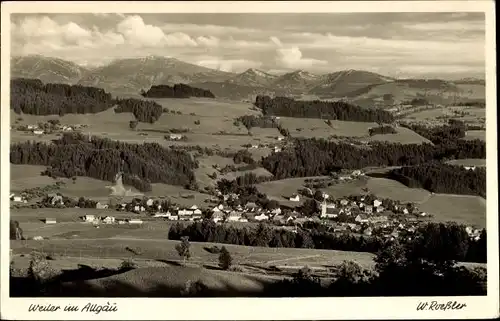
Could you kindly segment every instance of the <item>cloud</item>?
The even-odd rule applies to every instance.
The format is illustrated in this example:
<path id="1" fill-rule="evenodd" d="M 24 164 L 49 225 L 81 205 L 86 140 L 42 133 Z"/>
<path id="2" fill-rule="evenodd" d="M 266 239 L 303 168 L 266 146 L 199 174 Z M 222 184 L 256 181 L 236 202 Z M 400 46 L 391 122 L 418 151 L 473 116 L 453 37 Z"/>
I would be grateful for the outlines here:
<path id="1" fill-rule="evenodd" d="M 421 31 L 474 31 L 485 32 L 485 23 L 482 21 L 457 21 L 455 22 L 440 22 L 418 23 L 408 25 L 404 25 L 404 28 Z"/>
<path id="2" fill-rule="evenodd" d="M 218 70 L 229 72 L 241 72 L 246 70 L 250 68 L 258 68 L 262 66 L 261 62 L 254 61 L 243 59 L 238 59 L 228 60 L 217 58 L 213 58 L 211 59 L 198 61 L 197 64 L 201 66 Z"/>
<path id="3" fill-rule="evenodd" d="M 275 60 L 278 66 L 289 68 L 306 68 L 311 67 L 314 65 L 322 65 L 328 63 L 323 60 L 312 59 L 308 58 L 304 58 L 302 53 L 298 46 L 286 47 L 278 38 L 273 36 L 269 38 L 275 45 L 280 47 L 276 49 Z"/>
<path id="4" fill-rule="evenodd" d="M 143 20 L 140 16 L 129 16 L 119 23 L 116 28 L 118 32 L 122 34 L 127 42 L 134 45 L 155 46 L 161 45 L 167 39 L 161 28 L 151 25 L 145 24 Z M 178 44 L 179 41 L 192 41 L 189 37 L 187 39 L 178 35 L 173 35 L 168 41 Z"/>

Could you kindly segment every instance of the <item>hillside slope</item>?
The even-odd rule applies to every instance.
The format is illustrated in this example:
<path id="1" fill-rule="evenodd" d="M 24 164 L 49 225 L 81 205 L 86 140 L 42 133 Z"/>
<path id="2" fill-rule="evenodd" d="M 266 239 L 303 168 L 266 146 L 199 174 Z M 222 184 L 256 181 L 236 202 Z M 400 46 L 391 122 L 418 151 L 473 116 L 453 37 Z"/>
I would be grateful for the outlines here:
<path id="1" fill-rule="evenodd" d="M 73 84 L 77 83 L 82 76 L 89 70 L 72 62 L 57 58 L 47 57 L 39 55 L 29 55 L 31 56 L 15 57 L 11 57 L 11 78 L 30 78 L 39 79 L 46 83 L 60 83 Z"/>

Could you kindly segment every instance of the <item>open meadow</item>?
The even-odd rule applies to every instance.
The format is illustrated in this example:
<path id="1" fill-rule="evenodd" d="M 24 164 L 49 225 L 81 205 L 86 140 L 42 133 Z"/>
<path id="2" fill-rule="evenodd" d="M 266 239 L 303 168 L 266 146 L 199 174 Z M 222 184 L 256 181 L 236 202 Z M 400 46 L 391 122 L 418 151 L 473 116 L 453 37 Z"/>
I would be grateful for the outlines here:
<path id="1" fill-rule="evenodd" d="M 327 139 L 332 136 L 342 137 L 356 139 L 362 141 L 384 141 L 394 143 L 411 144 L 430 143 L 428 140 L 409 129 L 399 127 L 396 134 L 389 134 L 369 136 L 369 129 L 379 126 L 375 123 L 371 122 L 362 122 L 331 120 L 329 126 L 324 119 L 281 117 L 279 121 L 284 128 L 288 129 L 292 137 L 315 138 L 323 138 Z"/>
<path id="2" fill-rule="evenodd" d="M 443 222 L 452 221 L 463 224 L 484 228 L 486 227 L 486 200 L 480 196 L 462 195 L 440 194 L 435 194 L 430 196 L 428 200 L 420 204 L 419 205 L 420 210 L 430 213 L 433 215 L 432 221 Z"/>

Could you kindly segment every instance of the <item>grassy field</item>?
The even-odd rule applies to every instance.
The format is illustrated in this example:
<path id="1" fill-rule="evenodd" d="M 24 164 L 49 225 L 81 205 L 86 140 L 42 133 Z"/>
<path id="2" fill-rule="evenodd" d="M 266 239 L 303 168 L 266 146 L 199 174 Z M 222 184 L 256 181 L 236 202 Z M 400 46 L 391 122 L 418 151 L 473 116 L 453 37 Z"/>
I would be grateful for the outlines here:
<path id="1" fill-rule="evenodd" d="M 293 137 L 297 137 L 312 138 L 316 137 L 321 138 L 328 138 L 333 135 L 341 137 L 346 137 L 356 138 L 362 141 L 385 141 L 395 143 L 412 144 L 429 143 L 428 140 L 409 129 L 405 128 L 398 128 L 396 134 L 390 134 L 369 136 L 369 129 L 378 126 L 376 123 L 364 122 L 341 121 L 335 120 L 331 121 L 331 126 L 327 125 L 325 120 L 319 119 L 303 118 L 281 117 L 280 122 L 284 127 L 288 129 Z"/>
<path id="2" fill-rule="evenodd" d="M 471 130 L 466 132 L 466 135 L 464 139 L 479 139 L 485 141 L 486 141 L 486 131 L 484 130 Z"/>
<path id="3" fill-rule="evenodd" d="M 469 166 L 486 167 L 486 159 L 460 159 L 458 160 L 451 160 L 446 163 L 453 165 L 465 166 Z"/>
<path id="4" fill-rule="evenodd" d="M 64 256 L 79 257 L 108 258 L 124 259 L 131 258 L 155 260 L 170 260 L 177 261 L 181 260 L 175 248 L 179 242 L 166 239 L 143 239 L 128 237 L 115 237 L 107 239 L 58 239 L 38 241 L 11 241 L 11 248 L 14 254 L 29 254 L 34 250 L 43 252 L 56 257 Z M 371 267 L 373 263 L 373 254 L 362 252 L 354 252 L 327 250 L 284 248 L 249 247 L 227 244 L 205 243 L 191 242 L 191 255 L 190 262 L 199 264 L 216 263 L 219 257 L 203 249 L 215 245 L 220 246 L 224 245 L 230 252 L 234 260 L 234 264 L 247 264 L 285 266 L 307 265 L 314 266 L 327 266 L 341 263 L 345 260 L 354 261 L 366 267 Z M 140 255 L 134 255 L 125 248 L 129 247 Z"/>
<path id="5" fill-rule="evenodd" d="M 434 216 L 432 220 L 439 222 L 453 221 L 464 224 L 475 226 L 482 228 L 486 227 L 486 200 L 477 196 L 460 195 L 438 194 L 433 194 L 427 201 L 420 204 L 419 206 L 420 210 L 430 213 Z"/>

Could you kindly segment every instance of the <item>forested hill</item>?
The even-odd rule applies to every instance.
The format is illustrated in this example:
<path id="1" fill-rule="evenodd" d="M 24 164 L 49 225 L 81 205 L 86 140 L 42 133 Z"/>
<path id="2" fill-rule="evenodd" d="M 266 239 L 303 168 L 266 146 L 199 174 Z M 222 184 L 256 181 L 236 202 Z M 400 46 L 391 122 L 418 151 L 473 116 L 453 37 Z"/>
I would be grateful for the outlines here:
<path id="1" fill-rule="evenodd" d="M 175 84 L 174 86 L 162 85 L 156 85 L 151 87 L 147 92 L 143 91 L 141 93 L 142 97 L 157 98 L 188 98 L 192 97 L 209 98 L 215 98 L 215 95 L 211 91 L 199 88 L 189 86 L 185 84 Z"/>
<path id="2" fill-rule="evenodd" d="M 333 102 L 316 100 L 312 101 L 303 101 L 285 97 L 278 97 L 272 98 L 268 96 L 257 96 L 255 102 L 255 106 L 261 109 L 264 115 L 293 117 L 304 118 L 321 118 L 333 120 L 368 122 L 375 122 L 390 123 L 394 121 L 393 115 L 386 111 L 378 109 L 366 109 L 341 101 L 337 101 Z"/>
<path id="3" fill-rule="evenodd" d="M 297 139 L 294 148 L 271 154 L 262 159 L 263 167 L 273 174 L 276 179 L 281 179 L 293 177 L 319 176 L 326 175 L 340 168 L 355 169 L 374 166 L 412 166 L 438 160 L 465 158 L 485 158 L 486 152 L 485 142 L 478 140 L 459 140 L 440 145 L 421 144 L 375 143 L 368 148 L 360 148 L 347 143 L 341 143 L 333 142 L 322 139 Z"/>
<path id="4" fill-rule="evenodd" d="M 44 83 L 37 79 L 18 78 L 11 80 L 10 98 L 11 102 L 10 107 L 17 113 L 21 113 L 39 115 L 61 115 L 72 113 L 76 113 L 80 114 L 101 112 L 110 108 L 114 105 L 114 101 L 111 95 L 100 88 L 76 85 Z"/>
<path id="5" fill-rule="evenodd" d="M 390 178 L 397 180 L 409 187 L 423 188 L 430 191 L 438 193 L 463 194 L 470 195 L 477 195 L 486 198 L 486 169 L 482 168 L 477 168 L 473 170 L 468 170 L 460 166 L 456 166 L 438 163 L 426 164 L 410 167 L 404 167 L 392 170 L 389 174 Z"/>
<path id="6" fill-rule="evenodd" d="M 193 187 L 195 183 L 195 178 L 193 170 L 198 166 L 188 153 L 165 148 L 157 143 L 129 144 L 104 138 L 93 137 L 89 140 L 87 136 L 77 133 L 66 133 L 59 140 L 55 140 L 53 144 L 27 142 L 12 144 L 10 150 L 10 163 L 15 164 L 41 165 L 49 166 L 45 174 L 52 176 L 72 177 L 77 176 L 85 176 L 112 182 L 119 171 L 124 171 L 124 183 L 133 186 L 143 192 L 151 190 L 151 183 L 162 183 L 187 187 Z"/>

